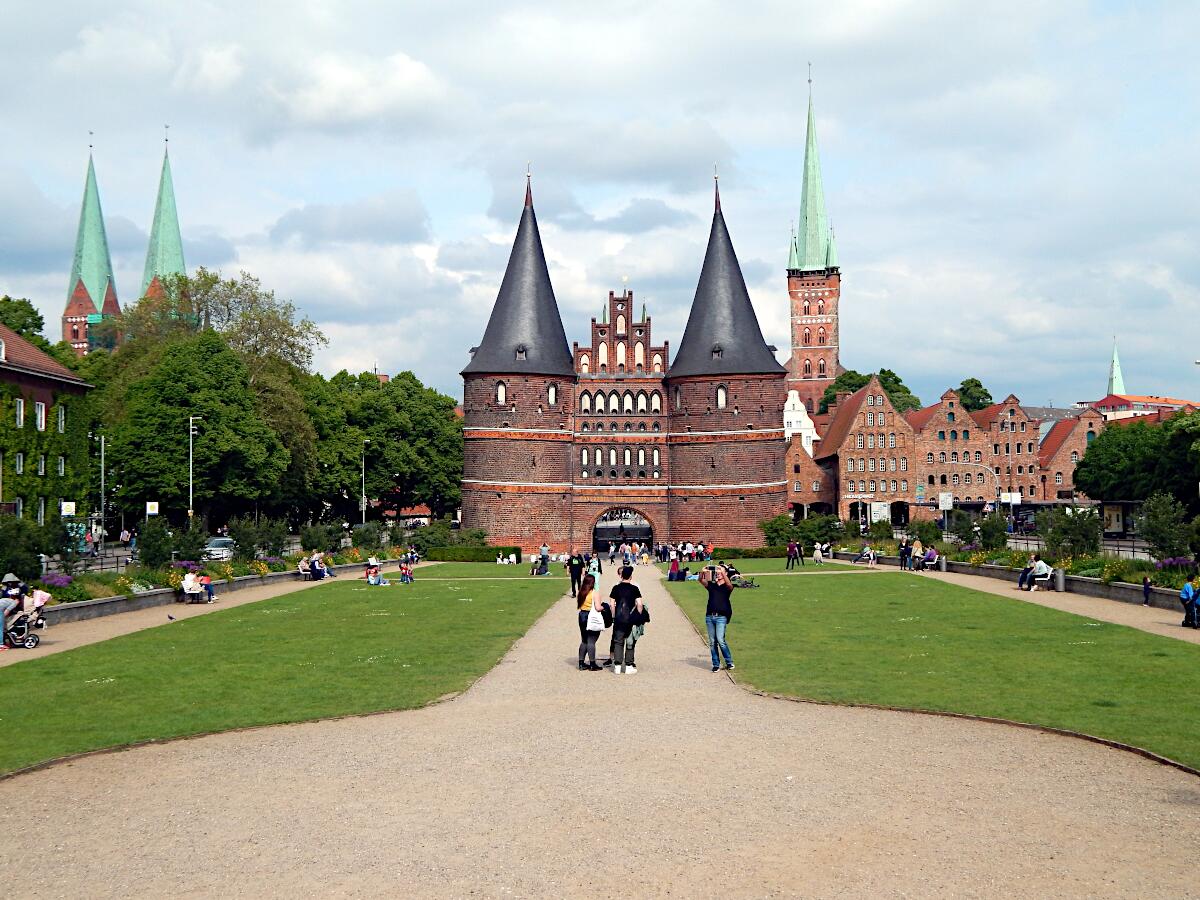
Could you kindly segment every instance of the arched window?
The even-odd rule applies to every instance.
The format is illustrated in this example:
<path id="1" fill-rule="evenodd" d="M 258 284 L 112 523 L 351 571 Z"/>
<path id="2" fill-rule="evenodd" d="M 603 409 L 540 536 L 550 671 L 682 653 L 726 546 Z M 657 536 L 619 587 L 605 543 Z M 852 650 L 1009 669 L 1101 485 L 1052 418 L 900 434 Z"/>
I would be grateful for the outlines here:
<path id="1" fill-rule="evenodd" d="M 552 407 L 557 405 L 557 385 L 553 384 L 548 386 L 547 395 L 548 405 Z"/>
<path id="2" fill-rule="evenodd" d="M 626 344 L 623 342 L 618 342 L 616 346 L 616 363 L 619 368 L 626 364 Z"/>
<path id="3" fill-rule="evenodd" d="M 1079 461 L 1079 456 L 1078 451 L 1072 451 L 1070 456 L 1071 462 L 1076 463 Z"/>
<path id="4" fill-rule="evenodd" d="M 947 485 L 947 476 L 943 473 L 939 478 L 939 483 L 943 485 Z"/>
<path id="5" fill-rule="evenodd" d="M 716 390 L 716 405 L 718 409 L 724 409 L 727 404 L 727 390 L 725 386 L 719 385 Z"/>
<path id="6" fill-rule="evenodd" d="M 818 362 L 818 376 L 825 376 L 826 372 L 826 363 L 824 359 L 820 359 Z"/>
<path id="7" fill-rule="evenodd" d="M 896 437 L 895 433 L 889 433 L 888 438 L 888 448 L 894 448 L 897 446 L 896 441 Z"/>
<path id="8" fill-rule="evenodd" d="M 677 386 L 674 392 L 674 405 L 677 410 L 682 408 L 681 397 L 681 389 Z"/>
<path id="9" fill-rule="evenodd" d="M 640 467 L 645 465 L 645 451 L 643 448 L 639 448 L 638 453 L 638 466 Z"/>
<path id="10" fill-rule="evenodd" d="M 867 400 L 867 406 L 872 407 L 874 406 L 874 395 L 868 395 Z"/>
<path id="11" fill-rule="evenodd" d="M 650 403 L 651 401 L 651 412 L 660 414 L 662 405 L 661 396 L 659 392 L 656 391 L 651 394 Z"/>
<path id="12" fill-rule="evenodd" d="M 601 466 L 603 463 L 603 452 L 600 448 L 594 449 L 594 466 Z"/>
<path id="13" fill-rule="evenodd" d="M 819 327 L 817 335 L 817 341 L 818 345 L 824 346 L 826 343 L 826 332 L 824 327 Z"/>
<path id="14" fill-rule="evenodd" d="M 943 464 L 947 462 L 947 455 L 945 451 L 940 451 L 938 455 L 938 461 Z"/>
<path id="15" fill-rule="evenodd" d="M 956 464 L 959 460 L 957 451 L 950 453 L 950 461 Z"/>
<path id="16" fill-rule="evenodd" d="M 963 429 L 962 436 L 963 440 L 970 440 L 970 433 L 969 429 Z"/>
<path id="17" fill-rule="evenodd" d="M 585 374 L 590 372 L 590 356 L 587 354 L 582 354 L 580 361 L 580 371 Z"/>
<path id="18" fill-rule="evenodd" d="M 645 363 L 645 350 L 644 345 L 641 341 L 635 342 L 634 353 L 634 357 L 635 365 L 639 367 L 644 367 Z"/>
<path id="19" fill-rule="evenodd" d="M 817 311 L 818 315 L 823 315 L 825 312 L 825 302 L 823 299 L 819 299 L 817 306 Z"/>
<path id="20" fill-rule="evenodd" d="M 967 473 L 963 475 L 963 480 L 964 484 L 972 484 L 973 479 L 971 473 Z"/>
<path id="21" fill-rule="evenodd" d="M 874 413 L 869 411 L 866 415 L 866 423 L 868 426 L 872 426 L 875 424 L 874 419 Z"/>
<path id="22" fill-rule="evenodd" d="M 982 452 L 977 450 L 974 454 L 974 458 L 975 462 L 982 462 Z"/>
<path id="23" fill-rule="evenodd" d="M 874 450 L 875 444 L 875 438 L 874 434 L 868 433 L 867 436 L 867 447 Z"/>
<path id="24" fill-rule="evenodd" d="M 626 318 L 622 313 L 616 317 L 616 334 L 621 335 L 626 333 Z M 622 361 L 619 358 L 618 362 Z"/>
<path id="25" fill-rule="evenodd" d="M 808 300 L 803 301 L 802 314 L 806 316 L 811 314 L 811 310 L 810 303 Z"/>
<path id="26" fill-rule="evenodd" d="M 618 414 L 621 408 L 620 403 L 620 396 L 614 391 L 609 394 L 609 414 Z M 612 428 L 616 429 L 616 425 L 614 422 Z"/>
<path id="27" fill-rule="evenodd" d="M 648 396 L 643 392 L 639 392 L 636 399 L 637 412 L 644 413 L 648 411 Z"/>
<path id="28" fill-rule="evenodd" d="M 627 414 L 632 414 L 634 411 L 634 398 L 632 393 L 627 391 L 624 395 L 623 402 L 623 411 Z"/>
<path id="29" fill-rule="evenodd" d="M 652 366 L 655 373 L 662 373 L 662 356 L 656 353 L 653 357 L 653 362 Z"/>
<path id="30" fill-rule="evenodd" d="M 588 452 L 586 448 L 581 450 L 581 465 L 586 468 L 588 464 Z"/>
<path id="31" fill-rule="evenodd" d="M 660 451 L 657 449 L 652 449 L 652 464 L 657 467 L 659 465 L 660 455 Z"/>
<path id="32" fill-rule="evenodd" d="M 930 452 L 926 454 L 926 464 L 933 464 L 934 460 L 934 453 Z"/>
<path id="33" fill-rule="evenodd" d="M 955 422 L 955 412 L 948 412 L 946 416 L 948 422 L 952 423 Z"/>
<path id="34" fill-rule="evenodd" d="M 805 327 L 802 334 L 802 344 L 807 346 L 811 344 L 811 332 L 809 328 Z"/>
<path id="35" fill-rule="evenodd" d="M 609 466 L 615 466 L 617 462 L 617 450 L 614 448 L 609 448 Z"/>
<path id="36" fill-rule="evenodd" d="M 631 464 L 631 448 L 626 447 L 623 452 L 623 464 L 627 466 Z"/>
<path id="37" fill-rule="evenodd" d="M 876 463 L 875 458 L 871 457 L 872 458 L 868 458 L 868 471 L 872 472 L 876 472 Z"/>
<path id="38" fill-rule="evenodd" d="M 906 457 L 901 457 L 900 462 L 900 466 L 899 464 L 900 471 L 907 471 L 908 466 Z"/>
<path id="39" fill-rule="evenodd" d="M 863 449 L 865 445 L 864 442 L 864 438 L 863 434 L 859 433 L 856 437 L 856 449 Z"/>
<path id="40" fill-rule="evenodd" d="M 580 398 L 580 411 L 583 413 L 590 413 L 592 408 L 592 401 L 591 396 L 588 392 L 584 392 Z"/>
<path id="41" fill-rule="evenodd" d="M 812 375 L 812 363 L 810 359 L 805 359 L 803 363 L 803 373 L 806 377 Z"/>
<path id="42" fill-rule="evenodd" d="M 605 397 L 604 392 L 600 391 L 595 394 L 595 412 L 602 415 L 605 411 Z M 602 423 L 600 427 L 602 430 Z"/>
<path id="43" fill-rule="evenodd" d="M 506 402 L 506 387 L 505 382 L 501 381 L 496 383 L 496 401 L 497 405 L 504 405 Z"/>
<path id="44" fill-rule="evenodd" d="M 601 371 L 605 371 L 608 363 L 608 346 L 606 342 L 601 342 L 598 347 L 598 363 L 601 368 Z"/>
<path id="45" fill-rule="evenodd" d="M 958 437 L 958 430 L 950 430 L 950 441 L 957 441 Z"/>
<path id="46" fill-rule="evenodd" d="M 1060 485 L 1064 483 L 1063 473 L 1057 472 L 1055 475 L 1055 484 Z"/>

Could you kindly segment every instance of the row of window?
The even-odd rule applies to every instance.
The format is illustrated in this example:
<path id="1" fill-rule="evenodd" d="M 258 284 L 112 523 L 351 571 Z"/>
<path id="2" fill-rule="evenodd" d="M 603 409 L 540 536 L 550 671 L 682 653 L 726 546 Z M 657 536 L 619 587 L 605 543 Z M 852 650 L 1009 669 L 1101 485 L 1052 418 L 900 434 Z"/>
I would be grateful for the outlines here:
<path id="1" fill-rule="evenodd" d="M 824 346 L 827 342 L 827 335 L 825 327 L 819 327 L 817 331 L 817 345 Z M 812 334 L 810 328 L 804 327 L 802 334 L 802 344 L 808 346 L 812 344 Z"/>
<path id="2" fill-rule="evenodd" d="M 959 439 L 959 432 L 956 428 L 949 431 L 949 440 L 956 441 Z M 963 429 L 961 433 L 962 440 L 970 440 L 970 429 Z M 947 432 L 944 430 L 939 430 L 937 435 L 939 440 L 944 441 L 947 439 Z"/>
<path id="3" fill-rule="evenodd" d="M 609 364 L 609 346 L 607 342 L 600 342 L 596 349 L 596 363 L 598 372 L 607 372 Z M 639 341 L 634 344 L 633 355 L 633 366 L 636 371 L 644 371 L 646 366 L 646 351 L 643 343 Z M 626 371 L 627 361 L 627 346 L 625 342 L 618 342 L 615 346 L 615 362 L 618 372 Z M 580 372 L 586 374 L 591 371 L 592 362 L 590 353 L 584 353 L 580 356 L 579 365 Z M 651 370 L 656 373 L 661 373 L 663 369 L 663 356 L 659 353 L 654 353 L 651 359 Z"/>
<path id="4" fill-rule="evenodd" d="M 880 480 L 877 482 L 874 480 L 865 481 L 861 480 L 857 482 L 857 491 L 860 493 L 875 493 L 876 491 L 884 493 L 907 493 L 908 489 L 908 481 L 905 479 L 899 481 L 899 488 L 896 480 Z M 853 481 L 848 481 L 848 486 L 851 491 L 855 490 Z"/>
<path id="5" fill-rule="evenodd" d="M 898 439 L 896 433 L 892 432 L 886 435 L 882 433 L 856 434 L 856 449 L 883 449 L 884 447 L 893 448 L 904 445 L 904 437 L 902 433 Z"/>
<path id="6" fill-rule="evenodd" d="M 621 474 L 615 468 L 608 471 L 609 478 L 618 478 Z M 580 474 L 581 479 L 587 479 L 591 473 L 586 469 L 581 469 Z M 602 478 L 605 474 L 604 470 L 600 469 L 596 469 L 593 475 L 597 478 Z M 638 478 L 647 478 L 647 470 L 639 470 L 636 474 Z M 624 470 L 623 475 L 624 478 L 632 478 L 635 474 L 630 470 Z M 654 470 L 651 474 L 651 478 L 658 479 L 662 476 L 659 470 Z"/>
<path id="7" fill-rule="evenodd" d="M 904 472 L 908 470 L 907 457 L 902 457 L 898 460 L 895 456 L 888 458 L 880 457 L 877 464 L 876 458 L 847 458 L 847 472 L 864 471 L 899 471 Z"/>
<path id="8" fill-rule="evenodd" d="M 1025 444 L 1018 442 L 1014 444 L 1008 443 L 1004 443 L 1004 454 L 1007 455 L 1014 452 L 1014 448 L 1016 454 L 1022 454 L 1024 445 L 1027 453 L 1032 454 L 1035 452 L 1033 441 Z M 999 443 L 993 443 L 993 453 L 999 456 L 1001 452 Z"/>
<path id="9" fill-rule="evenodd" d="M 606 412 L 631 414 L 638 413 L 662 413 L 662 395 L 657 391 L 647 393 L 643 391 L 635 394 L 627 390 L 622 396 L 613 390 L 607 397 L 603 391 L 597 391 L 594 395 L 585 391 L 579 396 L 579 408 L 581 413 L 586 414 L 594 413 L 601 414 Z"/>
<path id="10" fill-rule="evenodd" d="M 883 426 L 890 421 L 894 424 L 894 414 L 879 412 L 880 413 L 867 412 L 865 415 L 865 424 L 868 426 Z M 859 423 L 861 424 L 863 420 L 860 416 Z"/>
<path id="11" fill-rule="evenodd" d="M 609 447 L 607 450 L 608 466 L 617 466 L 619 458 L 624 466 L 632 466 L 634 457 L 634 452 L 632 448 L 626 447 L 619 452 L 617 448 Z M 604 465 L 605 449 L 597 447 L 589 454 L 589 449 L 585 448 L 580 450 L 580 465 L 586 468 L 589 464 L 589 455 L 594 461 L 592 465 L 599 467 Z M 652 449 L 648 455 L 646 448 L 637 448 L 636 453 L 637 466 L 642 467 L 646 465 L 647 458 L 649 458 L 652 466 L 656 467 L 660 466 L 660 449 Z"/>
<path id="12" fill-rule="evenodd" d="M 17 452 L 13 454 L 14 460 L 14 473 L 18 475 L 24 474 L 25 468 L 25 454 L 22 452 Z M 43 477 L 46 473 L 46 455 L 38 455 L 37 466 L 37 474 Z M 65 475 L 65 456 L 57 456 L 57 474 L 61 476 Z M 3 455 L 0 453 L 0 468 L 3 464 Z"/>
<path id="13" fill-rule="evenodd" d="M 814 480 L 811 485 L 812 492 L 819 493 L 821 489 L 821 481 Z M 794 481 L 794 491 L 798 493 L 803 491 L 803 486 L 801 481 Z"/>
<path id="14" fill-rule="evenodd" d="M 36 431 L 45 431 L 47 426 L 47 407 L 45 403 L 40 401 L 34 401 L 34 422 Z M 22 398 L 15 398 L 15 424 L 17 428 L 25 428 L 26 401 Z M 64 406 L 60 405 L 57 408 L 57 430 L 60 434 L 65 432 L 65 415 L 66 411 Z"/>
<path id="15" fill-rule="evenodd" d="M 36 512 L 37 521 L 38 525 L 44 525 L 46 512 L 46 499 L 42 497 L 37 498 Z M 24 498 L 16 497 L 14 502 L 15 508 L 15 514 L 17 518 L 24 518 L 25 504 Z"/>
<path id="16" fill-rule="evenodd" d="M 944 464 L 948 461 L 952 463 L 956 463 L 960 462 L 959 452 L 955 451 L 950 452 L 948 460 L 946 451 L 940 451 L 937 456 L 937 461 Z M 966 463 L 971 462 L 971 451 L 963 451 L 961 458 L 961 462 Z M 978 463 L 982 463 L 982 452 L 978 450 L 974 452 L 974 462 Z M 935 460 L 932 452 L 926 453 L 926 464 L 933 464 Z"/>
<path id="17" fill-rule="evenodd" d="M 636 430 L 640 432 L 647 432 L 647 426 L 645 422 L 639 422 L 637 426 Z M 629 432 L 634 430 L 633 422 L 625 422 L 623 431 Z M 596 422 L 594 429 L 597 432 L 603 432 L 605 427 L 603 422 Z M 650 430 L 656 433 L 660 431 L 660 422 L 654 421 Z M 591 430 L 589 423 L 583 423 L 580 427 L 581 432 L 586 433 Z M 609 430 L 616 432 L 620 429 L 617 422 L 611 422 Z"/>
<path id="18" fill-rule="evenodd" d="M 1018 422 L 1010 422 L 1007 420 L 1001 418 L 999 431 L 1026 431 L 1026 421 L 1020 421 L 1018 430 Z M 1008 414 L 1012 417 L 1015 413 L 1014 410 L 1010 409 Z"/>
<path id="19" fill-rule="evenodd" d="M 822 299 L 817 301 L 816 314 L 822 316 L 825 312 L 825 301 Z M 806 316 L 812 314 L 810 302 L 811 301 L 805 300 L 802 309 L 802 314 Z"/>
<path id="20" fill-rule="evenodd" d="M 803 376 L 812 376 L 813 372 L 813 367 L 811 359 L 805 358 L 803 361 Z M 824 376 L 828 373 L 825 359 L 819 359 L 817 365 L 817 376 Z"/>

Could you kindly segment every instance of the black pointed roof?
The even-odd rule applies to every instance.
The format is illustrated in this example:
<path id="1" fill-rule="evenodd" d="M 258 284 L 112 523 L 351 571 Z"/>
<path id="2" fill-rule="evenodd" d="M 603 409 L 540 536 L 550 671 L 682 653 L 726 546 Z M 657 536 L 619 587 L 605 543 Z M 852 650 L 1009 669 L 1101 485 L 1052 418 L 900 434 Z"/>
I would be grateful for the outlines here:
<path id="1" fill-rule="evenodd" d="M 549 276 L 532 202 L 531 189 L 527 184 L 525 204 L 505 274 L 482 340 L 462 374 L 532 374 L 574 376 L 574 365 Z"/>
<path id="2" fill-rule="evenodd" d="M 709 241 L 694 300 L 681 342 L 669 369 L 669 378 L 705 375 L 752 374 L 778 374 L 786 372 L 764 340 L 723 216 L 718 193 Z"/>

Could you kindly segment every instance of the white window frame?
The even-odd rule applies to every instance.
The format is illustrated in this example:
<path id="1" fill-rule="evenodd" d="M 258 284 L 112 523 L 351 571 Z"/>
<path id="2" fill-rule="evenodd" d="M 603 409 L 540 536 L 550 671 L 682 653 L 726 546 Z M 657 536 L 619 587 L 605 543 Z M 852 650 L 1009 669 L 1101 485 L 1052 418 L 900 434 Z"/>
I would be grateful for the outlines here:
<path id="1" fill-rule="evenodd" d="M 15 399 L 15 424 L 17 428 L 24 428 L 25 408 L 25 400 L 19 397 Z"/>
<path id="2" fill-rule="evenodd" d="M 18 452 L 15 454 L 14 469 L 15 474 L 20 475 L 24 472 L 24 452 Z"/>
<path id="3" fill-rule="evenodd" d="M 57 468 L 57 472 L 59 476 L 65 476 L 65 456 L 58 456 Z"/>
<path id="4" fill-rule="evenodd" d="M 42 432 L 46 431 L 46 403 L 39 401 L 35 401 L 35 427 L 37 431 Z"/>
<path id="5" fill-rule="evenodd" d="M 66 411 L 65 407 L 60 403 L 57 407 L 57 429 L 58 433 L 65 433 L 66 416 L 65 415 Z"/>

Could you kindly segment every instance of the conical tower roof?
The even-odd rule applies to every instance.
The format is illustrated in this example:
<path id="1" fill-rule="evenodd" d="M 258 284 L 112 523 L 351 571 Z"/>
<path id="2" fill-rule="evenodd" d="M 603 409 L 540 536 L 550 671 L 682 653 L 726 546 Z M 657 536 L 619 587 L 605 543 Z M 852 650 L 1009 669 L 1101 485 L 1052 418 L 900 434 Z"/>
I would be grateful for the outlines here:
<path id="1" fill-rule="evenodd" d="M 527 183 L 525 204 L 506 271 L 482 340 L 462 374 L 536 374 L 574 377 L 574 365 L 549 276 L 532 201 L 531 188 Z"/>
<path id="2" fill-rule="evenodd" d="M 795 266 L 789 261 L 789 269 L 803 271 L 823 270 L 836 266 L 836 252 L 830 253 L 832 237 L 826 210 L 816 134 L 814 108 L 810 91 L 808 106 L 807 130 L 803 174 L 801 208 L 795 251 Z M 834 262 L 830 264 L 831 255 Z"/>
<path id="3" fill-rule="evenodd" d="M 168 151 L 164 151 L 160 180 L 152 224 L 141 290 L 141 295 L 145 296 L 155 278 L 162 282 L 172 276 L 186 273 L 180 230 L 178 220 Z"/>
<path id="4" fill-rule="evenodd" d="M 1116 337 L 1114 340 L 1107 389 L 1107 395 L 1121 395 L 1125 394 L 1125 388 L 1121 366 L 1118 354 Z"/>
<path id="5" fill-rule="evenodd" d="M 708 245 L 694 300 L 679 348 L 669 370 L 670 378 L 704 375 L 749 374 L 781 374 L 785 372 L 764 340 L 723 216 L 718 192 Z"/>
<path id="6" fill-rule="evenodd" d="M 91 303 L 91 308 L 84 312 L 95 313 L 97 302 L 103 302 L 110 289 L 115 302 L 115 284 L 93 160 L 90 154 L 69 285 L 67 295 L 68 306 L 87 306 L 78 290 L 81 283 Z"/>

